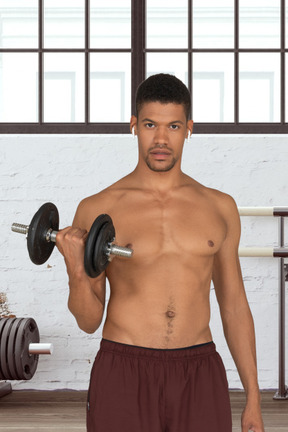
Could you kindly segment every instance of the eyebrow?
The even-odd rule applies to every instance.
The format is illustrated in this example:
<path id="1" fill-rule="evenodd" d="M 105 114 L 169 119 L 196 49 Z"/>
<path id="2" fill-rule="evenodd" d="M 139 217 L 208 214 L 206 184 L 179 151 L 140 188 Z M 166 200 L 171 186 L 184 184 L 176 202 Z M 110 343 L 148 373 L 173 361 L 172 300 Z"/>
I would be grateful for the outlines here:
<path id="1" fill-rule="evenodd" d="M 179 124 L 184 125 L 184 122 L 183 122 L 179 120 L 176 120 L 168 123 L 171 125 L 172 124 Z M 155 121 L 151 119 L 147 118 L 145 118 L 141 121 L 142 123 L 146 122 L 155 123 Z"/>

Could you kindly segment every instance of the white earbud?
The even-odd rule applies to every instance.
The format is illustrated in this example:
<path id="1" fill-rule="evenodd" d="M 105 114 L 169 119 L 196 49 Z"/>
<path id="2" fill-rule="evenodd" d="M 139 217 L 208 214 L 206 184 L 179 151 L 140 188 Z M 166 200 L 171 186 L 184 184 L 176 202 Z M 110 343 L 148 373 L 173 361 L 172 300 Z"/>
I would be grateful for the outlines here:
<path id="1" fill-rule="evenodd" d="M 135 128 L 133 125 L 132 130 L 132 134 L 134 140 L 135 137 Z"/>

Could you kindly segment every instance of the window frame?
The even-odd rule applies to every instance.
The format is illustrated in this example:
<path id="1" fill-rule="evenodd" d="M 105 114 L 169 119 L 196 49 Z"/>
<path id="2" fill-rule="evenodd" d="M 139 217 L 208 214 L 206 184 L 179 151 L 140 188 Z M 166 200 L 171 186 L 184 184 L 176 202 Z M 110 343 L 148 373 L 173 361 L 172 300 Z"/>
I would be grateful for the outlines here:
<path id="1" fill-rule="evenodd" d="M 192 75 L 193 53 L 234 53 L 234 123 L 195 123 L 193 132 L 197 134 L 288 134 L 288 124 L 285 120 L 285 56 L 288 52 L 288 46 L 285 50 L 285 0 L 280 0 L 281 14 L 280 30 L 281 38 L 281 45 L 279 49 L 239 49 L 239 0 L 234 0 L 234 47 L 230 49 L 197 49 L 192 47 L 193 0 L 188 0 L 188 49 L 146 49 L 146 0 L 131 0 L 131 49 L 93 49 L 89 48 L 90 30 L 90 0 L 85 0 L 85 49 L 48 49 L 43 47 L 43 33 L 44 13 L 43 0 L 38 0 L 39 16 L 38 21 L 39 43 L 38 48 L 34 49 L 0 48 L 0 53 L 6 52 L 17 53 L 38 53 L 39 76 L 38 123 L 6 123 L 0 122 L 0 134 L 129 134 L 129 123 L 89 123 L 89 54 L 93 52 L 103 53 L 131 53 L 131 114 L 135 113 L 135 96 L 138 85 L 145 79 L 146 63 L 145 58 L 147 53 L 186 53 L 188 57 L 188 87 L 192 94 L 193 88 Z M 75 53 L 79 52 L 85 54 L 85 123 L 47 123 L 43 121 L 43 55 L 48 52 Z M 239 53 L 279 53 L 281 58 L 281 84 L 281 121 L 270 123 L 239 123 Z"/>

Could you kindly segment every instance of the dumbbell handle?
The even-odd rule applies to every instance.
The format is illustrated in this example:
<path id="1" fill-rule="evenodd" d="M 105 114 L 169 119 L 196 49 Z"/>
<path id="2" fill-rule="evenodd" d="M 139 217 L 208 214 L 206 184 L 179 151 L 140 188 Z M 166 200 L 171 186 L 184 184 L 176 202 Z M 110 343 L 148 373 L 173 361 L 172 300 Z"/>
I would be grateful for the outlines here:
<path id="1" fill-rule="evenodd" d="M 106 253 L 108 256 L 112 255 L 124 257 L 129 258 L 131 257 L 133 253 L 132 249 L 116 245 L 117 244 L 109 243 L 106 249 Z M 10 229 L 14 232 L 24 234 L 28 234 L 29 226 L 30 225 L 25 225 L 17 223 L 13 223 Z M 56 242 L 56 236 L 58 232 L 51 229 L 47 231 L 46 236 L 46 241 L 49 242 Z"/>
<path id="2" fill-rule="evenodd" d="M 29 353 L 30 355 L 41 354 L 52 354 L 53 352 L 53 345 L 50 343 L 30 343 L 29 346 Z"/>

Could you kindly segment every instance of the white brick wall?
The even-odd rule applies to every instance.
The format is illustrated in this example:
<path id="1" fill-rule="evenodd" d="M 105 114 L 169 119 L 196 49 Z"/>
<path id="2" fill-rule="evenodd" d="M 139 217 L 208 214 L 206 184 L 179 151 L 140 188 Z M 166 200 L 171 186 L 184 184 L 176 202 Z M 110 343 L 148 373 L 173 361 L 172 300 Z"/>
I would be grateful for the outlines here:
<path id="1" fill-rule="evenodd" d="M 94 335 L 87 335 L 79 330 L 73 317 L 67 310 L 67 278 L 64 263 L 59 253 L 55 251 L 47 263 L 39 267 L 32 264 L 28 258 L 25 237 L 10 232 L 12 222 L 29 223 L 36 210 L 46 201 L 53 201 L 59 209 L 61 228 L 71 223 L 78 202 L 86 196 L 96 193 L 132 170 L 137 162 L 137 146 L 130 136 L 122 135 L 118 136 L 36 135 L 32 136 L 0 135 L 0 215 L 1 219 L 0 230 L 0 315 L 9 312 L 19 317 L 34 317 L 39 327 L 42 341 L 51 341 L 54 345 L 54 356 L 41 356 L 36 374 L 31 381 L 23 382 L 13 382 L 13 387 L 19 389 L 60 389 L 64 388 L 87 389 L 91 366 L 101 338 L 101 329 Z M 198 181 L 231 194 L 239 206 L 269 206 L 288 205 L 288 136 L 206 136 L 194 135 L 190 143 L 186 145 L 183 160 L 183 170 Z M 278 272 L 277 259 L 263 258 L 241 258 L 242 270 L 248 297 L 255 320 L 259 370 L 260 388 L 278 388 Z M 276 245 L 278 235 L 276 218 L 242 218 L 242 245 Z M 212 314 L 211 325 L 214 339 L 225 362 L 230 388 L 240 388 L 241 384 L 223 337 L 221 323 L 213 289 L 211 293 Z M 286 220 L 286 241 L 288 240 L 288 224 Z"/>

